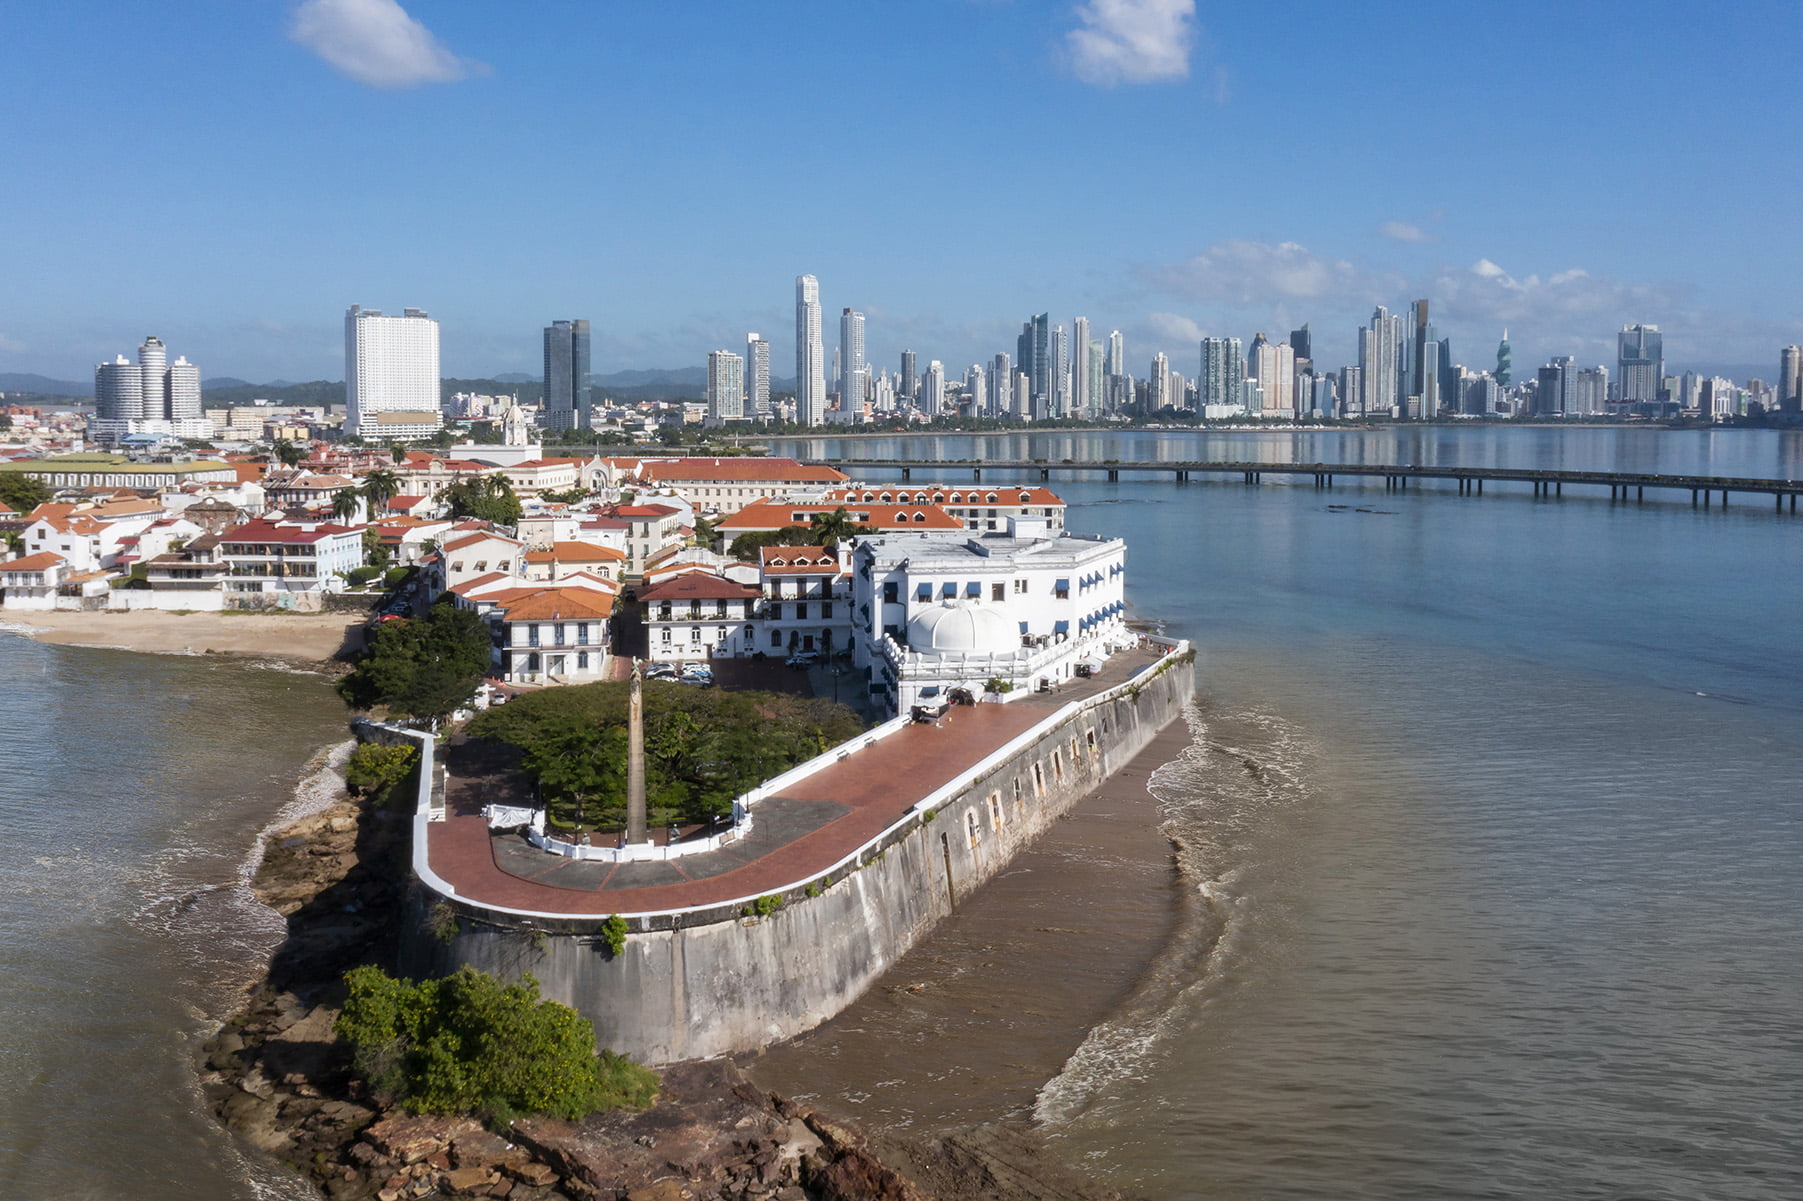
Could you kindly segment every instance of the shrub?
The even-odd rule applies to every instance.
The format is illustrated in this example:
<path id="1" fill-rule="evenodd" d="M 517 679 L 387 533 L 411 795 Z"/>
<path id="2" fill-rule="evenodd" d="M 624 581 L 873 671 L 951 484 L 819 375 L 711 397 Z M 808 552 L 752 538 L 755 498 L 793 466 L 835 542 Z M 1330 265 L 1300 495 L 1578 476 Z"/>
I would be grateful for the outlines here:
<path id="1" fill-rule="evenodd" d="M 626 920 L 616 914 L 607 918 L 601 925 L 601 934 L 612 956 L 618 957 L 623 951 L 628 933 L 628 926 Z"/>
<path id="2" fill-rule="evenodd" d="M 998 676 L 993 676 L 984 684 L 984 691 L 1003 695 L 1014 690 L 1014 684 L 1010 681 L 1003 680 Z"/>
<path id="3" fill-rule="evenodd" d="M 346 583 L 354 587 L 360 587 L 377 578 L 380 573 L 380 569 L 370 566 L 360 566 L 346 573 Z"/>
<path id="4" fill-rule="evenodd" d="M 383 583 L 385 588 L 393 588 L 406 580 L 412 569 L 405 566 L 396 566 L 388 569 L 383 575 Z"/>
<path id="5" fill-rule="evenodd" d="M 509 986 L 468 966 L 443 979 L 418 982 L 398 980 L 374 966 L 362 966 L 346 974 L 349 995 L 334 1032 L 351 1046 L 355 1070 L 377 1091 L 417 1113 L 470 1113 L 487 1119 L 542 1112 L 574 1121 L 603 1108 L 645 1108 L 656 1091 L 658 1077 L 643 1067 L 608 1052 L 596 1055 L 593 1025 L 567 1006 L 539 999 L 537 981 L 530 975 Z"/>
<path id="6" fill-rule="evenodd" d="M 356 795 L 367 796 L 386 792 L 407 780 L 418 757 L 418 749 L 410 745 L 388 745 L 365 741 L 352 752 L 346 766 L 346 786 Z"/>

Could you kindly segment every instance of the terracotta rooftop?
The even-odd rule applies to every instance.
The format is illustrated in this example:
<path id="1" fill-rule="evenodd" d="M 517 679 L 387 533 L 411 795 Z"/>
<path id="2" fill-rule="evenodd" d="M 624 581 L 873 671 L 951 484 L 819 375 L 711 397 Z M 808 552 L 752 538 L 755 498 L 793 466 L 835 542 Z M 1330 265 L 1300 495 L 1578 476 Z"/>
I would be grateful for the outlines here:
<path id="1" fill-rule="evenodd" d="M 695 599 L 752 599 L 758 596 L 757 588 L 751 585 L 738 583 L 703 571 L 693 571 L 672 576 L 638 593 L 640 601 L 669 601 Z"/>

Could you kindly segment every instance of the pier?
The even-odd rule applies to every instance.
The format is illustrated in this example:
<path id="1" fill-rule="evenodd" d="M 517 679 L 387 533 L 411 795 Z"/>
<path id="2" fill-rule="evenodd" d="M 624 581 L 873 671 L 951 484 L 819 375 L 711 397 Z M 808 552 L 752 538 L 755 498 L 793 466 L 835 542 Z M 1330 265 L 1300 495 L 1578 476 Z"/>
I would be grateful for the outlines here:
<path id="1" fill-rule="evenodd" d="M 1731 493 L 1774 497 L 1776 511 L 1796 513 L 1803 480 L 1786 480 L 1592 471 L 1405 465 L 1202 461 L 1050 460 L 1044 459 L 984 460 L 848 458 L 812 460 L 851 474 L 875 470 L 897 471 L 905 482 L 918 470 L 938 482 L 968 473 L 970 479 L 1024 477 L 1046 483 L 1054 472 L 1099 475 L 1114 483 L 1126 476 L 1168 477 L 1181 484 L 1201 477 L 1238 477 L 1245 486 L 1258 486 L 1266 476 L 1309 477 L 1319 490 L 1335 486 L 1336 477 L 1381 478 L 1387 491 L 1406 491 L 1412 482 L 1439 480 L 1456 482 L 1460 495 L 1483 495 L 1485 483 L 1528 483 L 1535 497 L 1563 497 L 1565 485 L 1608 488 L 1611 501 L 1644 503 L 1648 490 L 1689 492 L 1693 507 L 1710 507 L 1716 494 L 1725 508 Z"/>

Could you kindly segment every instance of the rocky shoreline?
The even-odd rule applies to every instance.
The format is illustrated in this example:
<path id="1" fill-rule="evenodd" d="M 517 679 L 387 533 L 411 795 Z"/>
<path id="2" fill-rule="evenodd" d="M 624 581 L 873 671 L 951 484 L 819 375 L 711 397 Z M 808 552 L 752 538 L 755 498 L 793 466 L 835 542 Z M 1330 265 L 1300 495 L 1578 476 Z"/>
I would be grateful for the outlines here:
<path id="1" fill-rule="evenodd" d="M 408 816 L 348 797 L 272 836 L 252 885 L 258 897 L 286 918 L 289 933 L 244 1005 L 203 1048 L 202 1081 L 208 1105 L 244 1143 L 300 1172 L 333 1201 L 386 1201 L 431 1196 L 495 1197 L 518 1201 L 670 1201 L 715 1198 L 725 1201 L 1029 1201 L 1118 1201 L 1119 1196 L 1074 1172 L 1025 1127 L 987 1126 L 946 1136 L 901 1138 L 863 1132 L 845 1121 L 754 1087 L 728 1059 L 665 1068 L 657 1101 L 647 1111 L 602 1113 L 577 1124 L 544 1118 L 521 1119 L 499 1134 L 468 1119 L 414 1116 L 380 1106 L 352 1077 L 348 1055 L 332 1038 L 345 971 L 359 963 L 393 964 L 396 922 L 405 879 Z"/>

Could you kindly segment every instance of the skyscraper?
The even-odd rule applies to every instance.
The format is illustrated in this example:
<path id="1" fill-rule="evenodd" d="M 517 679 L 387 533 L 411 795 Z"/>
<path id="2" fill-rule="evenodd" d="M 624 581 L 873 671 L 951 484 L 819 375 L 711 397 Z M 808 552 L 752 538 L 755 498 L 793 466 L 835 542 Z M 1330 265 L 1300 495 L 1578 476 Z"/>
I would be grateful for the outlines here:
<path id="1" fill-rule="evenodd" d="M 347 431 L 357 436 L 388 441 L 428 437 L 440 426 L 439 326 L 424 310 L 408 308 L 398 317 L 352 305 L 346 312 L 345 329 Z"/>
<path id="2" fill-rule="evenodd" d="M 742 419 L 744 412 L 744 359 L 736 353 L 722 349 L 711 352 L 708 357 L 706 398 L 709 424 L 714 425 Z"/>
<path id="3" fill-rule="evenodd" d="M 170 364 L 165 374 L 165 416 L 172 422 L 196 420 L 203 418 L 200 372 L 197 366 L 188 362 L 185 357 L 179 356 L 174 363 Z"/>
<path id="4" fill-rule="evenodd" d="M 1014 384 L 1015 371 L 1010 356 L 1005 352 L 998 352 L 994 358 L 990 374 L 991 384 L 991 415 L 999 417 L 1012 415 L 1015 411 Z"/>
<path id="5" fill-rule="evenodd" d="M 1093 414 L 1094 398 L 1090 384 L 1090 351 L 1089 322 L 1086 317 L 1079 316 L 1074 318 L 1071 346 L 1071 378 L 1072 382 L 1070 414 L 1085 419 Z"/>
<path id="6" fill-rule="evenodd" d="M 139 346 L 137 363 L 118 354 L 112 362 L 97 365 L 95 372 L 96 413 L 88 425 L 89 436 L 98 443 L 111 443 L 133 433 L 165 434 L 180 437 L 209 437 L 213 430 L 210 422 L 203 416 L 199 368 L 182 357 L 168 364 L 166 347 L 156 336 L 148 336 Z"/>
<path id="7" fill-rule="evenodd" d="M 100 364 L 96 369 L 96 418 L 109 421 L 124 421 L 144 419 L 144 397 L 140 367 L 121 354 L 113 362 Z"/>
<path id="8" fill-rule="evenodd" d="M 1304 323 L 1300 329 L 1290 331 L 1289 344 L 1298 360 L 1312 360 L 1312 340 L 1308 324 Z"/>
<path id="9" fill-rule="evenodd" d="M 1499 387 L 1505 389 L 1510 386 L 1512 371 L 1511 349 L 1506 326 L 1498 346 L 1494 377 Z"/>
<path id="10" fill-rule="evenodd" d="M 1781 353 L 1781 365 L 1777 403 L 1780 413 L 1796 414 L 1803 413 L 1803 346 L 1786 346 Z"/>
<path id="11" fill-rule="evenodd" d="M 911 349 L 907 349 L 902 352 L 901 361 L 900 394 L 910 399 L 915 398 L 918 392 L 917 361 L 916 352 Z"/>
<path id="12" fill-rule="evenodd" d="M 1430 323 L 1428 299 L 1419 299 L 1410 305 L 1408 328 L 1410 339 L 1407 357 L 1408 373 L 1403 385 L 1404 395 L 1421 398 L 1420 411 L 1411 414 L 1417 416 L 1432 416 L 1435 408 L 1429 399 L 1438 392 L 1437 361 L 1433 370 L 1429 370 L 1430 359 L 1437 360 L 1437 348 L 1431 353 L 1426 344 L 1436 340 Z"/>
<path id="13" fill-rule="evenodd" d="M 865 399 L 863 383 L 867 382 L 865 348 L 865 318 L 862 313 L 847 307 L 842 310 L 840 329 L 840 369 L 837 384 L 842 406 L 848 409 L 860 406 Z"/>
<path id="14" fill-rule="evenodd" d="M 1618 398 L 1625 402 L 1654 401 L 1658 399 L 1664 372 L 1661 333 L 1657 325 L 1623 325 L 1618 337 Z"/>
<path id="15" fill-rule="evenodd" d="M 1049 314 L 1044 313 L 1034 316 L 1024 323 L 1018 346 L 1019 369 L 1030 377 L 1030 397 L 1017 399 L 1017 403 L 1024 416 L 1035 418 L 1045 416 L 1051 395 L 1052 366 L 1050 362 Z"/>
<path id="16" fill-rule="evenodd" d="M 746 415 L 759 419 L 769 418 L 770 412 L 770 343 L 754 331 L 747 334 L 746 369 Z"/>
<path id="17" fill-rule="evenodd" d="M 1364 414 L 1390 413 L 1400 402 L 1403 396 L 1402 360 L 1406 352 L 1402 318 L 1390 314 L 1383 306 L 1374 308 L 1370 326 L 1360 328 L 1359 361 L 1363 394 L 1359 399 L 1359 413 Z"/>
<path id="18" fill-rule="evenodd" d="M 590 330 L 588 320 L 557 320 L 544 329 L 542 425 L 548 429 L 562 431 L 588 427 L 592 392 L 590 382 Z"/>
<path id="19" fill-rule="evenodd" d="M 1158 352 L 1151 361 L 1148 385 L 1151 392 L 1148 403 L 1149 407 L 1155 411 L 1164 406 L 1174 406 L 1175 402 L 1171 399 L 1172 381 L 1167 356 L 1162 352 Z"/>
<path id="20" fill-rule="evenodd" d="M 1048 342 L 1049 374 L 1048 402 L 1044 414 L 1057 419 L 1070 415 L 1070 375 L 1065 328 L 1061 325 L 1051 329 Z"/>
<path id="21" fill-rule="evenodd" d="M 922 381 L 922 395 L 919 408 L 929 416 L 935 416 L 944 411 L 946 396 L 945 370 L 941 361 L 931 360 Z"/>
<path id="22" fill-rule="evenodd" d="M 796 418 L 799 425 L 820 425 L 825 419 L 826 401 L 825 358 L 818 281 L 813 275 L 801 275 L 796 279 L 796 326 L 795 337 L 797 380 L 796 387 Z"/>
<path id="23" fill-rule="evenodd" d="M 1270 343 L 1261 332 L 1255 339 L 1253 351 L 1249 357 L 1253 378 L 1257 380 L 1262 396 L 1261 416 L 1292 419 L 1296 416 L 1295 385 L 1295 359 L 1293 349 L 1286 343 Z"/>
<path id="24" fill-rule="evenodd" d="M 1201 356 L 1198 384 L 1198 404 L 1206 416 L 1209 406 L 1239 407 L 1242 396 L 1242 384 L 1245 378 L 1245 365 L 1240 338 L 1203 338 L 1200 344 Z"/>

